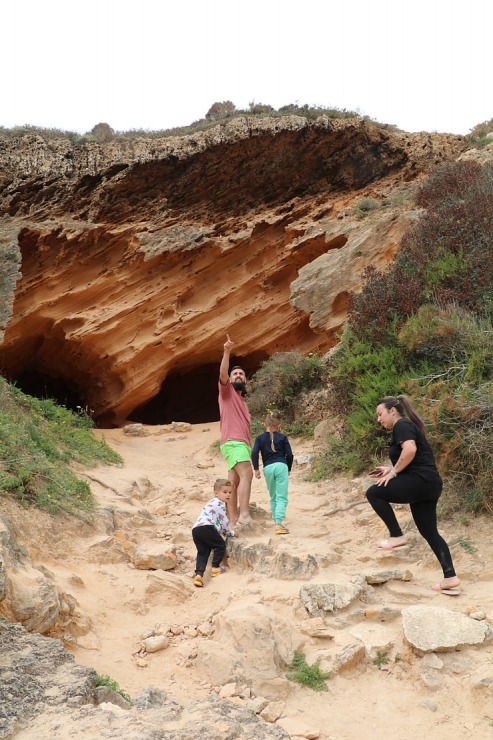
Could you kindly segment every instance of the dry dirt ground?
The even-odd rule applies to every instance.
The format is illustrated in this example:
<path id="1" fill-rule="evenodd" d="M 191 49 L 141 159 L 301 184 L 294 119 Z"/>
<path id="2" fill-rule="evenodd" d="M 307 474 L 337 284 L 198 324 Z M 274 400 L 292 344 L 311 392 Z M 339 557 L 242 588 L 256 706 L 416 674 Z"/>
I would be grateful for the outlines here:
<path id="1" fill-rule="evenodd" d="M 186 599 L 149 593 L 149 572 L 131 567 L 127 562 L 102 562 L 87 553 L 104 538 L 100 532 L 90 537 L 74 526 L 50 554 L 40 541 L 35 561 L 52 570 L 60 586 L 77 599 L 81 609 L 93 622 L 84 647 L 72 647 L 76 661 L 114 678 L 131 697 L 147 686 L 162 687 L 171 698 L 187 706 L 211 692 L 211 679 L 201 673 L 194 658 L 198 641 L 206 637 L 183 634 L 165 650 L 147 655 L 142 668 L 135 654 L 144 631 L 155 626 L 194 627 L 234 603 L 248 612 L 249 604 L 264 604 L 294 627 L 310 617 L 299 600 L 299 592 L 306 579 L 281 579 L 233 565 L 228 573 L 212 580 L 206 573 L 204 589 L 191 589 Z M 439 663 L 415 654 L 404 642 L 400 617 L 384 622 L 364 617 L 369 604 L 359 604 L 359 617 L 335 630 L 333 640 L 305 636 L 302 647 L 310 662 L 322 656 L 322 665 L 330 669 L 331 658 L 346 645 L 351 631 L 355 640 L 371 641 L 372 630 L 386 630 L 389 663 L 378 666 L 370 657 L 327 680 L 328 692 L 318 693 L 291 683 L 283 714 L 319 730 L 322 740 L 369 740 L 390 737 L 411 740 L 422 734 L 434 740 L 454 738 L 493 738 L 493 691 L 487 679 L 493 678 L 492 647 L 439 653 Z M 459 538 L 452 547 L 456 568 L 463 581 L 462 595 L 452 598 L 433 592 L 430 587 L 439 580 L 441 570 L 415 530 L 405 506 L 398 511 L 412 543 L 408 551 L 385 553 L 376 549 L 376 542 L 386 534 L 363 496 L 370 479 L 307 482 L 303 468 L 295 463 L 291 476 L 286 524 L 291 534 L 277 538 L 268 515 L 268 494 L 263 478 L 252 482 L 255 527 L 240 536 L 251 545 L 260 544 L 301 556 L 313 555 L 322 566 L 310 580 L 315 583 L 340 583 L 367 572 L 395 568 L 412 571 L 411 581 L 390 581 L 375 588 L 374 609 L 401 609 L 414 604 L 444 607 L 466 613 L 482 610 L 493 624 L 493 584 L 491 522 L 484 519 L 440 521 L 440 529 L 448 541 Z M 126 512 L 128 523 L 143 541 L 175 545 L 185 558 L 177 570 L 191 581 L 196 552 L 189 531 L 203 504 L 211 497 L 213 480 L 225 476 L 225 465 L 213 444 L 218 438 L 218 423 L 194 425 L 190 432 L 174 435 L 162 434 L 159 427 L 148 427 L 149 436 L 129 437 L 121 429 L 97 432 L 123 457 L 124 465 L 88 471 L 99 507 Z M 292 441 L 295 456 L 311 451 L 311 442 Z"/>

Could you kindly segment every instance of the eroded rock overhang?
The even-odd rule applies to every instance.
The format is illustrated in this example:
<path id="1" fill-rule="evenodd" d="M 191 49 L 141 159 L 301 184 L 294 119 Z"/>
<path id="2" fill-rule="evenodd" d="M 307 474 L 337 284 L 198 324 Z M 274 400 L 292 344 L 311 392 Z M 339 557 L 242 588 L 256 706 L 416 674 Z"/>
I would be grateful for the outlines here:
<path id="1" fill-rule="evenodd" d="M 461 136 L 397 134 L 360 121 L 290 119 L 238 119 L 204 133 L 178 139 L 146 139 L 76 147 L 65 140 L 48 144 L 38 137 L 0 149 L 0 205 L 4 230 L 15 229 L 22 260 L 10 321 L 0 348 L 0 367 L 29 392 L 49 394 L 70 405 L 88 406 L 101 426 L 119 425 L 129 418 L 162 424 L 173 420 L 206 421 L 217 419 L 217 371 L 226 332 L 234 339 L 236 356 L 251 373 L 273 352 L 294 350 L 324 352 L 337 342 L 345 321 L 348 293 L 360 286 L 361 272 L 368 263 L 384 266 L 394 255 L 401 237 L 414 216 L 412 208 L 387 207 L 369 219 L 359 220 L 352 209 L 355 199 L 368 192 L 384 200 L 394 188 L 412 180 L 438 161 L 454 157 L 465 146 Z"/>

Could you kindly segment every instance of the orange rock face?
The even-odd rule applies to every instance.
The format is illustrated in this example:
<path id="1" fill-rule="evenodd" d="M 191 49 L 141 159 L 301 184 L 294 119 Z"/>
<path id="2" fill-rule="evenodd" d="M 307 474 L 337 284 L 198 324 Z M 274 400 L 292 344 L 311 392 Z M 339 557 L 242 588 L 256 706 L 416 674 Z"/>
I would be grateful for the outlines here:
<path id="1" fill-rule="evenodd" d="M 74 145 L 68 140 L 46 142 L 37 136 L 0 140 L 0 237 L 11 240 L 21 251 L 21 272 L 15 288 L 12 312 L 0 349 L 0 368 L 28 392 L 52 396 L 70 406 L 88 406 L 100 426 L 118 426 L 128 419 L 150 423 L 217 420 L 217 373 L 226 333 L 235 341 L 235 358 L 250 374 L 274 351 L 325 352 L 337 342 L 345 322 L 348 294 L 361 286 L 361 271 L 370 263 L 383 268 L 394 255 L 401 237 L 414 217 L 412 203 L 401 194 L 430 167 L 459 155 L 467 146 L 459 136 L 396 133 L 359 120 L 291 119 L 234 119 L 230 123 L 184 138 L 118 140 L 107 144 Z M 372 196 L 379 207 L 364 217 L 355 207 L 362 196 Z"/>

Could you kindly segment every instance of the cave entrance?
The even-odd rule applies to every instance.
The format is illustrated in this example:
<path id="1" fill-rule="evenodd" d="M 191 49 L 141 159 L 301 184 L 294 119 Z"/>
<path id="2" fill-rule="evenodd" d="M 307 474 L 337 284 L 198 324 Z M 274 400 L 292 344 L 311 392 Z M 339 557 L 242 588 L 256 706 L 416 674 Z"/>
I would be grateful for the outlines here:
<path id="1" fill-rule="evenodd" d="M 27 366 L 16 376 L 9 378 L 21 391 L 27 394 L 41 399 L 45 399 L 49 398 L 71 410 L 77 412 L 82 408 L 86 408 L 86 401 L 79 387 L 75 383 L 60 376 L 53 376 L 45 374 L 31 367 Z"/>
<path id="2" fill-rule="evenodd" d="M 160 425 L 174 422 L 205 423 L 219 421 L 218 395 L 217 382 L 218 384 L 219 362 L 209 363 L 180 371 L 176 370 L 168 375 L 164 381 L 159 392 L 150 400 L 133 411 L 128 417 L 128 421 L 137 422 L 149 425 Z M 262 362 L 269 356 L 265 353 L 256 353 L 245 358 L 232 358 L 230 366 L 241 365 L 249 377 L 256 372 Z"/>

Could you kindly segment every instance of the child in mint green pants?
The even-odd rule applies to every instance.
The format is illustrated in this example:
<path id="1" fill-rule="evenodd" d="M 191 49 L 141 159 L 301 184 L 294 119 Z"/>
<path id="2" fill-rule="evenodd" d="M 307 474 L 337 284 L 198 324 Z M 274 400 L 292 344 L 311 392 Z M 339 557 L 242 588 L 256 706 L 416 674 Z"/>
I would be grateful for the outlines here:
<path id="1" fill-rule="evenodd" d="M 263 470 L 270 496 L 270 501 L 272 516 L 276 524 L 276 534 L 288 534 L 289 530 L 283 525 L 288 501 L 288 478 L 293 460 L 293 455 L 288 438 L 280 432 L 280 415 L 272 413 L 266 416 L 264 421 L 265 431 L 255 439 L 252 451 L 252 462 L 256 478 L 260 478 L 259 463 L 259 455 L 262 457 Z"/>

